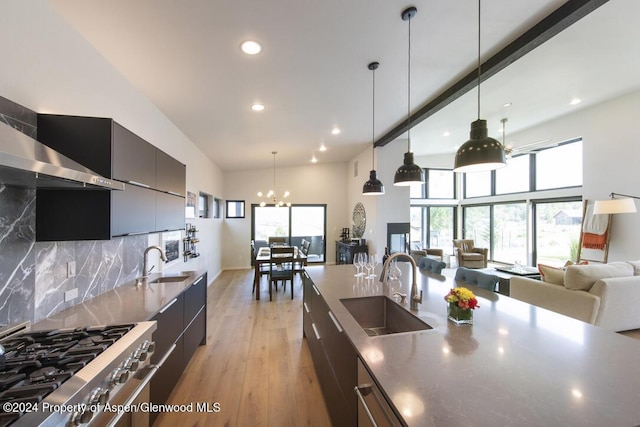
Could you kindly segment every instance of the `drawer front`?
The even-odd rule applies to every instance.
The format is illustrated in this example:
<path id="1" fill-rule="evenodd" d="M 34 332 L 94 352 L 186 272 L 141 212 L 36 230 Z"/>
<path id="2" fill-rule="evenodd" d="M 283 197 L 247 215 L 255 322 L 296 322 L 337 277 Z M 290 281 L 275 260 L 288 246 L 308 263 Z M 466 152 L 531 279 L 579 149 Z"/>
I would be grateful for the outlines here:
<path id="1" fill-rule="evenodd" d="M 193 319 L 200 311 L 205 306 L 207 295 L 206 275 L 203 275 L 194 281 L 194 282 L 189 288 L 185 290 L 184 295 L 185 300 L 184 303 L 184 314 L 183 327 L 186 328 Z"/>

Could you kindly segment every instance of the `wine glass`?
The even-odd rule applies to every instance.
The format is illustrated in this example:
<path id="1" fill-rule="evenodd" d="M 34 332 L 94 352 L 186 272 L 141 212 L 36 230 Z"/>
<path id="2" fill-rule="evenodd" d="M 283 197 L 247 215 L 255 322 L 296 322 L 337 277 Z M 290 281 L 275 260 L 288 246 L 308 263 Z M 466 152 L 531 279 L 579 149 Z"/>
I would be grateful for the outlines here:
<path id="1" fill-rule="evenodd" d="M 365 276 L 364 270 L 367 266 L 368 262 L 367 255 L 366 253 L 358 253 L 357 255 L 359 264 L 362 269 L 362 271 L 361 276 Z"/>
<path id="2" fill-rule="evenodd" d="M 356 269 L 356 274 L 354 274 L 355 277 L 359 277 L 363 274 L 361 273 L 360 272 L 360 266 L 359 262 L 358 257 L 359 254 L 355 254 L 353 257 L 352 262 L 354 266 Z"/>
<path id="3" fill-rule="evenodd" d="M 368 277 L 373 279 L 374 277 L 375 279 L 375 269 L 378 264 L 377 254 L 372 252 L 369 256 L 368 262 L 368 266 L 371 268 L 371 272 Z"/>

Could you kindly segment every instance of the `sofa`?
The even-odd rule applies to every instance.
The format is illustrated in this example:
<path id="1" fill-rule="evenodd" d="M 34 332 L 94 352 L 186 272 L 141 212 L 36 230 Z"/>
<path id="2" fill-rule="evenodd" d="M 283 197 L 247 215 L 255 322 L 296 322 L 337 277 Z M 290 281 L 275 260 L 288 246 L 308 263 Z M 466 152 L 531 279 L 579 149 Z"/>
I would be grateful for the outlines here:
<path id="1" fill-rule="evenodd" d="M 621 261 L 607 264 L 571 265 L 563 269 L 551 269 L 545 266 L 539 266 L 544 281 L 523 277 L 514 276 L 510 280 L 510 297 L 613 331 L 622 331 L 640 328 L 640 311 L 636 308 L 640 306 L 640 261 Z"/>

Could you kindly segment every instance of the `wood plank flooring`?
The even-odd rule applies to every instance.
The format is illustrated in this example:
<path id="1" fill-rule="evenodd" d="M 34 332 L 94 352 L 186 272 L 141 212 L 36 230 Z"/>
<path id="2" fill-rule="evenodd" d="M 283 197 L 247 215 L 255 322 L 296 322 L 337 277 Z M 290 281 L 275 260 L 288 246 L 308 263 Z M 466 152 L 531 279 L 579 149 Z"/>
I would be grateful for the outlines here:
<path id="1" fill-rule="evenodd" d="M 268 427 L 305 426 L 331 426 L 306 341 L 302 338 L 302 282 L 298 276 L 294 282 L 294 300 L 290 299 L 290 290 L 284 293 L 281 286 L 270 303 L 266 278 L 262 281 L 260 301 L 256 301 L 252 292 L 253 270 L 234 270 L 223 272 L 208 289 L 207 344 L 198 348 L 169 399 L 168 404 L 183 405 L 193 402 L 194 412 L 161 413 L 153 427 L 198 426 L 264 426 Z M 218 401 L 221 411 L 208 413 L 194 411 L 198 402 L 212 404 Z"/>

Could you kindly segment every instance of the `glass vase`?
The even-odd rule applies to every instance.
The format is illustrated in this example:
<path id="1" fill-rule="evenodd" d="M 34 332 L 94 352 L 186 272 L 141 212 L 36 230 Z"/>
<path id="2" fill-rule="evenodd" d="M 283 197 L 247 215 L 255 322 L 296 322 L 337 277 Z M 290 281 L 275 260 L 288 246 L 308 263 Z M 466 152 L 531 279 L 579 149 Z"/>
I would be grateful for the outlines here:
<path id="1" fill-rule="evenodd" d="M 464 309 L 458 306 L 456 302 L 450 302 L 447 309 L 448 319 L 452 321 L 458 325 L 467 324 L 473 324 L 473 309 Z"/>

